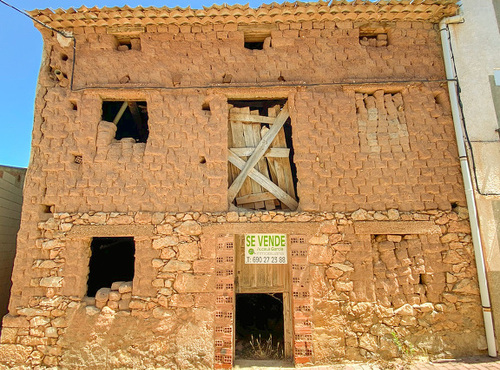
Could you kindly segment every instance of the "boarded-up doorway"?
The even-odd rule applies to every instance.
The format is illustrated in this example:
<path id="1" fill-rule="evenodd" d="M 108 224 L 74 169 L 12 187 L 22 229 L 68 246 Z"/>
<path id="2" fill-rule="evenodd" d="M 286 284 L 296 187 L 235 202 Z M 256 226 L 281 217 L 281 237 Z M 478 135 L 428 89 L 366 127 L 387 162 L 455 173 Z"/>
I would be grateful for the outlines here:
<path id="1" fill-rule="evenodd" d="M 235 235 L 236 272 L 235 287 L 236 299 L 249 304 L 255 301 L 258 303 L 267 305 L 270 310 L 275 311 L 275 313 L 264 319 L 271 322 L 267 325 L 260 325 L 261 329 L 271 332 L 273 331 L 272 327 L 280 325 L 279 321 L 282 319 L 283 331 L 283 341 L 279 344 L 283 349 L 283 357 L 287 359 L 292 357 L 292 325 L 290 291 L 290 270 L 288 264 L 245 264 L 245 252 L 244 235 Z M 235 320 L 236 324 L 255 321 L 255 318 L 241 318 L 237 315 L 249 315 L 245 308 L 245 303 L 239 306 L 236 304 Z M 269 336 L 263 338 L 263 333 L 256 329 L 253 333 L 246 328 L 240 333 L 236 332 L 236 336 L 240 335 L 248 339 L 254 333 L 254 345 L 261 334 L 260 342 L 265 342 L 269 340 Z M 276 309 L 281 309 L 282 315 L 275 315 Z M 238 325 L 234 328 L 238 331 Z M 278 341 L 274 341 L 275 346 Z"/>

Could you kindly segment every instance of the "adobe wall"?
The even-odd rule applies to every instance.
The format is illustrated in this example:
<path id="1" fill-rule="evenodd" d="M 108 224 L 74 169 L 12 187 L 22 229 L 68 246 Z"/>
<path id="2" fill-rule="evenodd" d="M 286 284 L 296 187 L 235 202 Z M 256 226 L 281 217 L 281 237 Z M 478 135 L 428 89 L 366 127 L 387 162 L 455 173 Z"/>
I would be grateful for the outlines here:
<path id="1" fill-rule="evenodd" d="M 218 262 L 219 245 L 230 246 L 235 235 L 253 232 L 287 233 L 291 252 L 290 275 L 299 279 L 292 285 L 294 318 L 294 357 L 297 365 L 398 356 L 392 332 L 431 354 L 453 356 L 472 354 L 484 350 L 483 327 L 463 190 L 446 90 L 438 82 L 444 78 L 437 30 L 430 22 L 400 22 L 387 24 L 388 47 L 360 45 L 358 27 L 350 22 L 304 22 L 279 25 L 272 33 L 271 47 L 251 51 L 243 48 L 243 32 L 231 25 L 149 27 L 141 37 L 141 50 L 117 51 L 114 39 L 105 28 L 74 28 L 77 43 L 74 89 L 70 91 L 72 44 L 42 29 L 45 45 L 36 104 L 32 162 L 29 167 L 8 317 L 4 318 L 0 349 L 0 361 L 6 365 L 23 364 L 78 368 L 87 366 L 195 368 L 231 366 L 232 343 L 226 340 L 232 334 L 231 284 L 218 293 L 219 277 L 231 281 L 232 262 Z M 299 203 L 298 212 L 228 212 L 227 135 L 228 99 L 285 98 L 289 104 Z M 91 238 L 101 236 L 133 236 L 136 244 L 135 271 L 133 284 L 114 284 L 112 291 L 92 299 L 85 298 Z M 123 140 L 102 141 L 102 101 L 106 99 L 147 101 L 150 134 L 147 143 L 128 143 Z M 223 76 L 231 75 L 231 82 L 221 86 Z M 60 80 L 53 73 L 58 69 L 67 77 Z"/>
<path id="2" fill-rule="evenodd" d="M 33 144 L 34 158 L 30 171 L 35 179 L 28 190 L 35 204 L 55 205 L 55 211 L 83 212 L 88 211 L 226 211 L 227 171 L 227 99 L 285 98 L 289 100 L 301 211 L 353 211 L 359 208 L 378 210 L 397 207 L 403 210 L 450 209 L 450 203 L 464 203 L 451 119 L 445 91 L 438 82 L 416 82 L 444 79 L 438 33 L 432 24 L 421 22 L 398 22 L 387 26 L 388 46 L 362 46 L 359 40 L 359 29 L 351 22 L 304 22 L 279 25 L 283 30 L 272 31 L 272 47 L 250 51 L 243 47 L 243 33 L 230 25 L 195 27 L 150 27 L 141 37 L 141 50 L 117 51 L 113 35 L 106 34 L 106 28 L 75 28 L 74 33 L 77 41 L 74 92 L 68 89 L 72 63 L 72 43 L 58 36 L 65 48 L 44 30 L 46 45 L 40 80 Z M 150 135 L 147 143 L 128 144 L 117 141 L 103 146 L 98 137 L 102 100 L 146 100 L 148 105 Z M 358 122 L 367 120 L 359 106 L 359 93 L 370 93 L 379 92 L 377 103 L 365 108 L 380 109 L 379 131 L 370 134 L 380 136 L 377 149 L 365 145 L 364 127 Z M 386 121 L 403 112 L 407 134 L 404 140 L 394 139 Z M 382 94 L 400 94 L 396 112 L 387 113 Z M 294 84 L 328 84 L 324 86 L 279 86 L 279 76 Z M 220 87 L 223 75 L 232 75 L 231 82 Z M 60 81 L 53 74 L 58 69 L 68 78 Z M 385 80 L 401 82 L 386 84 L 362 84 Z M 248 83 L 265 84 L 258 88 L 249 88 Z M 75 156 L 82 156 L 82 164 L 74 164 Z M 206 158 L 206 164 L 199 164 L 201 155 Z M 210 111 L 202 110 L 204 104 L 210 105 Z"/>

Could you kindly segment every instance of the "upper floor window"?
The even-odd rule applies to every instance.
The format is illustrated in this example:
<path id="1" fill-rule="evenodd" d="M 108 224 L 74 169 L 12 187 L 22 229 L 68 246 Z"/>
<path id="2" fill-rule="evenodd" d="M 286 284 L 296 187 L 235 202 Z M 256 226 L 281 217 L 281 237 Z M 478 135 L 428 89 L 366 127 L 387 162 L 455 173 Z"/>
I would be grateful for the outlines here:
<path id="1" fill-rule="evenodd" d="M 115 123 L 117 127 L 115 137 L 116 141 L 124 138 L 132 138 L 136 140 L 136 142 L 145 143 L 147 140 L 149 134 L 147 104 L 145 101 L 103 101 L 102 108 L 102 120 Z"/>

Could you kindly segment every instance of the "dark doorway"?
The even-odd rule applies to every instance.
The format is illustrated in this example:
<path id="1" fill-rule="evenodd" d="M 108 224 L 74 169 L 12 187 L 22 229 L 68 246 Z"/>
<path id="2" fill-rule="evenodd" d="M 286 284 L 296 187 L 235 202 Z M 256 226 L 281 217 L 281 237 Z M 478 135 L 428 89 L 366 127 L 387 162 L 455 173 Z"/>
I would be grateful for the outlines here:
<path id="1" fill-rule="evenodd" d="M 94 237 L 91 244 L 91 255 L 89 265 L 89 271 L 87 296 L 94 297 L 98 289 L 106 287 L 110 288 L 113 282 L 122 281 L 132 281 L 134 276 L 135 244 L 133 237 Z"/>
<path id="2" fill-rule="evenodd" d="M 283 303 L 283 293 L 275 293 L 273 294 L 236 294 L 236 315 L 235 357 L 242 359 L 252 359 L 256 360 L 273 359 L 284 359 L 284 326 Z"/>

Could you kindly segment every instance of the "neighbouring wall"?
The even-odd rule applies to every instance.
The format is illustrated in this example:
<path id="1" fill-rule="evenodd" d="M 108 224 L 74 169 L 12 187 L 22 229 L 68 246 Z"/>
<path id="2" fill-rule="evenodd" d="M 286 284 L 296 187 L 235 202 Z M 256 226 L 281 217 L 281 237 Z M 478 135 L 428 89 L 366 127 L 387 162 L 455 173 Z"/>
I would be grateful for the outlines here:
<path id="1" fill-rule="evenodd" d="M 497 340 L 497 349 L 500 345 L 500 291 L 496 288 L 500 283 L 500 209 L 498 205 L 500 201 L 500 137 L 498 129 L 500 128 L 500 87 L 495 83 L 494 74 L 500 67 L 498 56 L 500 52 L 500 41 L 498 12 L 500 3 L 495 0 L 480 0 L 476 1 L 463 1 L 462 9 L 465 19 L 464 23 L 449 26 L 457 74 L 460 87 L 460 96 L 463 109 L 465 127 L 472 145 L 468 145 L 470 166 L 472 170 L 472 175 L 484 255 L 486 263 L 487 273 Z"/>
<path id="2" fill-rule="evenodd" d="M 26 170 L 22 168 L 16 168 L 4 166 L 0 166 L 0 265 L 0 317 L 6 314 L 10 294 L 11 282 L 11 277 L 16 247 L 16 236 L 20 226 L 22 199 L 22 192 Z"/>

